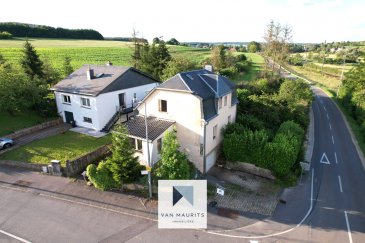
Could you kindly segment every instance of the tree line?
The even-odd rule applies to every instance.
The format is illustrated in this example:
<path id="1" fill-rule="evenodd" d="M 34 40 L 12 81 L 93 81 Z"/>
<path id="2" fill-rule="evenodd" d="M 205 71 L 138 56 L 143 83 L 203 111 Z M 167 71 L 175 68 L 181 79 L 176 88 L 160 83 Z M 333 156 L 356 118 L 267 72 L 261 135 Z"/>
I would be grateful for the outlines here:
<path id="1" fill-rule="evenodd" d="M 103 40 L 104 38 L 98 31 L 90 29 L 74 29 L 56 28 L 49 26 L 18 23 L 7 22 L 5 23 L 0 23 L 0 32 L 6 32 L 10 33 L 14 37 L 27 37 L 50 38 L 55 38 L 76 39 L 84 39 L 99 40 Z"/>

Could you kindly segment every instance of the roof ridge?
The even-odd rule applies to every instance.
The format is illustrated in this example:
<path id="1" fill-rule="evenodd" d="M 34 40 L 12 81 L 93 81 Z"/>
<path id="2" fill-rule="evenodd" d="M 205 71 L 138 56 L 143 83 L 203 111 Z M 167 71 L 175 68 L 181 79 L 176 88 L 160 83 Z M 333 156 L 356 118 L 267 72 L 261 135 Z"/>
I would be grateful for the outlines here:
<path id="1" fill-rule="evenodd" d="M 210 86 L 207 81 L 203 78 L 201 74 L 198 74 L 198 75 L 203 81 L 214 93 L 214 94 L 218 96 L 218 93 L 213 89 L 214 88 Z"/>
<path id="2" fill-rule="evenodd" d="M 187 84 L 183 78 L 182 79 L 181 73 L 178 73 L 178 74 L 174 76 L 174 77 L 178 75 L 180 79 L 189 91 L 193 91 L 191 89 Z"/>

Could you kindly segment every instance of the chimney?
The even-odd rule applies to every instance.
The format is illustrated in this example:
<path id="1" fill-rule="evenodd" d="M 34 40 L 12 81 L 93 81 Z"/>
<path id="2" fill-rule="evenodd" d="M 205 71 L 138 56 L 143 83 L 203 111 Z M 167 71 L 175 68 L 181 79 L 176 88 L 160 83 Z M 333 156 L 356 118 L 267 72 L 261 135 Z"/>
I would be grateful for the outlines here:
<path id="1" fill-rule="evenodd" d="M 90 80 L 94 78 L 94 70 L 90 68 L 88 68 L 87 72 L 86 70 L 87 80 Z"/>
<path id="2" fill-rule="evenodd" d="M 106 64 L 106 66 L 112 66 L 114 64 L 111 62 L 109 60 Z"/>
<path id="3" fill-rule="evenodd" d="M 211 72 L 215 72 L 214 71 L 213 65 L 207 64 L 205 66 L 204 64 L 204 69 L 205 69 Z"/>

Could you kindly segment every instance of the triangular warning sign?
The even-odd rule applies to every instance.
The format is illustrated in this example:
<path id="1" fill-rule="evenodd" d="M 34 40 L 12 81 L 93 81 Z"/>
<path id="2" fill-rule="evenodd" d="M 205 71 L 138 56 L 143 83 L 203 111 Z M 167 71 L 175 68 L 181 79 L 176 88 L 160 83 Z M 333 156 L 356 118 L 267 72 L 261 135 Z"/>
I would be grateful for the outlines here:
<path id="1" fill-rule="evenodd" d="M 329 164 L 330 164 L 330 163 L 325 153 L 324 152 L 320 161 L 320 163 Z"/>

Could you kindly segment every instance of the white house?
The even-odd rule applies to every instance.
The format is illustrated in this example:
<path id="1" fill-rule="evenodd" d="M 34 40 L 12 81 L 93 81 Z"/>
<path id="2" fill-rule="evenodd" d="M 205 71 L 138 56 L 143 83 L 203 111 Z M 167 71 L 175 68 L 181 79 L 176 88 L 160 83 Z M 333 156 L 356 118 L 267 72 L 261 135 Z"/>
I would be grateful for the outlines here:
<path id="1" fill-rule="evenodd" d="M 58 112 L 63 118 L 64 122 L 70 123 L 74 123 L 78 126 L 89 128 L 99 131 L 108 131 L 115 121 L 114 118 L 121 114 L 127 114 L 132 111 L 137 102 L 143 99 L 148 92 L 158 85 L 158 81 L 138 70 L 131 67 L 113 66 L 109 63 L 106 65 L 85 65 L 55 85 L 52 89 L 55 94 Z"/>
<path id="2" fill-rule="evenodd" d="M 204 69 L 180 73 L 163 83 L 148 94 L 136 109 L 137 109 L 140 115 L 147 114 L 148 120 L 153 119 L 163 121 L 168 121 L 176 128 L 178 140 L 181 146 L 181 150 L 187 154 L 190 161 L 192 161 L 199 170 L 204 173 L 208 171 L 215 163 L 220 150 L 220 146 L 223 139 L 221 131 L 228 123 L 235 121 L 238 101 L 236 95 L 235 86 L 231 81 L 224 77 Z M 147 159 L 147 155 L 145 152 L 146 140 L 142 133 L 138 136 L 131 132 L 134 127 L 141 126 L 144 119 L 139 118 L 138 122 L 131 120 L 127 123 L 130 133 L 130 137 L 137 139 L 135 142 L 136 147 L 143 156 L 140 156 L 144 164 Z M 160 129 L 157 136 L 149 137 L 150 148 L 160 148 L 163 143 L 163 129 L 168 130 L 172 128 L 167 125 Z M 150 152 L 152 164 L 156 162 L 159 158 L 159 149 Z M 153 127 L 148 126 L 149 133 Z M 156 151 L 157 155 L 153 155 Z"/>

